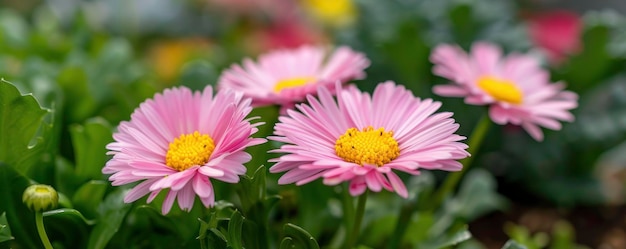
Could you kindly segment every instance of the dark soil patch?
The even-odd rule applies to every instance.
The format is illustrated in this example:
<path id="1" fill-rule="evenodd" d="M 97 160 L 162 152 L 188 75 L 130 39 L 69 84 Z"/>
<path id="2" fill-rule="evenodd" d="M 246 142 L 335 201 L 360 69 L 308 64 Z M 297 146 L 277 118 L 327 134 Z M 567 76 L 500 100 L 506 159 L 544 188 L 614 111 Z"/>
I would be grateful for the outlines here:
<path id="1" fill-rule="evenodd" d="M 512 223 L 526 227 L 532 235 L 538 232 L 544 232 L 550 234 L 556 222 L 562 220 L 569 222 L 575 228 L 575 233 L 576 243 L 587 246 L 591 248 L 606 249 L 626 249 L 626 205 L 611 207 L 578 207 L 571 209 L 567 209 L 551 207 L 543 207 L 520 205 L 514 205 L 506 212 L 495 212 L 480 218 L 469 225 L 470 232 L 489 249 L 500 249 L 508 239 L 503 229 L 506 223 Z"/>

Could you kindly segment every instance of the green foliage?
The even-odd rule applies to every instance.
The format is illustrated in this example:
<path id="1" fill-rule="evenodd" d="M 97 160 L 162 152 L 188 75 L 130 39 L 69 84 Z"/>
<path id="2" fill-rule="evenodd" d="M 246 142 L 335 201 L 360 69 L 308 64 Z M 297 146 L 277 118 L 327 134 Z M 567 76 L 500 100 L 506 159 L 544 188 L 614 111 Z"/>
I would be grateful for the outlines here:
<path id="1" fill-rule="evenodd" d="M 0 244 L 2 244 L 4 242 L 9 241 L 14 239 L 12 235 L 11 236 L 11 231 L 6 217 L 6 213 L 2 213 L 2 215 L 0 215 Z"/>
<path id="2" fill-rule="evenodd" d="M 287 223 L 284 227 L 284 232 L 286 237 L 281 241 L 280 248 L 283 249 L 295 248 L 310 249 L 319 249 L 317 242 L 314 237 L 313 237 L 305 230 L 293 224 Z"/>
<path id="3" fill-rule="evenodd" d="M 144 19 L 126 15 L 132 11 L 115 12 L 115 24 L 90 13 L 89 4 L 79 5 L 75 16 L 59 16 L 48 7 L 40 6 L 28 13 L 0 8 L 0 79 L 0 102 L 0 200 L 0 248 L 41 248 L 34 225 L 34 215 L 21 202 L 22 191 L 33 182 L 53 185 L 60 194 L 60 208 L 43 213 L 46 228 L 54 245 L 60 248 L 263 248 L 336 248 L 346 237 L 343 218 L 351 211 L 337 188 L 316 181 L 303 186 L 277 186 L 277 174 L 267 174 L 268 159 L 278 156 L 268 151 L 279 146 L 273 141 L 246 150 L 254 156 L 247 165 L 248 171 L 237 186 L 212 181 L 218 202 L 208 210 L 197 201 L 190 214 L 175 207 L 167 216 L 159 212 L 164 197 L 162 193 L 150 204 L 124 204 L 122 199 L 129 186 L 112 187 L 100 170 L 110 158 L 106 148 L 118 122 L 130 119 L 130 115 L 141 102 L 163 88 L 180 85 L 199 90 L 216 83 L 222 68 L 257 52 L 264 25 L 273 26 L 271 14 L 264 12 L 262 23 L 253 15 L 225 20 L 207 14 L 195 3 L 182 3 L 168 12 L 177 33 L 141 32 L 139 23 L 128 24 L 120 21 Z M 545 142 L 539 143 L 511 127 L 493 126 L 480 150 L 476 153 L 474 166 L 484 168 L 469 172 L 455 195 L 447 198 L 441 208 L 429 213 L 426 208 L 439 179 L 425 170 L 420 176 L 403 176 L 411 195 L 406 201 L 384 191 L 370 196 L 357 248 L 465 248 L 472 239 L 466 224 L 492 211 L 505 209 L 510 203 L 497 193 L 495 174 L 508 185 L 500 186 L 505 193 L 515 186 L 514 192 L 527 191 L 538 197 L 566 207 L 582 204 L 603 206 L 607 201 L 607 182 L 615 183 L 625 191 L 623 179 L 614 179 L 620 170 L 626 145 L 626 93 L 624 89 L 626 58 L 626 21 L 619 13 L 605 11 L 585 13 L 581 50 L 559 64 L 549 65 L 553 81 L 563 81 L 580 96 L 580 106 L 575 112 L 576 122 L 564 125 L 563 131 L 547 131 Z M 466 50 L 479 39 L 494 42 L 510 52 L 534 51 L 516 2 L 497 0 L 386 1 L 357 0 L 359 19 L 353 26 L 326 32 L 323 39 L 335 45 L 347 45 L 365 54 L 373 63 L 367 70 L 367 79 L 355 81 L 362 90 L 371 91 L 380 81 L 393 80 L 404 85 L 421 98 L 432 97 L 443 103 L 442 110 L 453 112 L 461 134 L 469 134 L 484 108 L 467 106 L 463 101 L 433 96 L 432 86 L 445 80 L 433 75 L 429 56 L 435 46 L 444 43 L 457 44 Z M 193 34 L 211 38 L 208 54 L 195 54 L 178 66 L 175 79 L 163 79 L 153 69 L 150 44 L 166 37 L 174 40 L 186 32 L 189 21 L 195 24 Z M 524 227 L 512 225 L 505 228 L 511 239 L 504 248 L 578 248 L 571 225 L 562 222 L 552 230 L 550 244 L 546 240 L 547 234 L 532 234 Z M 271 136 L 280 109 L 271 106 L 254 109 L 250 116 L 258 116 L 263 123 L 255 137 Z M 174 18 L 174 12 L 185 14 L 184 21 Z M 617 200 L 624 200 L 623 193 L 617 193 Z M 145 203 L 145 196 L 136 203 Z"/>
<path id="4" fill-rule="evenodd" d="M 32 167 L 39 162 L 42 151 L 42 138 L 36 133 L 40 129 L 43 118 L 48 112 L 48 110 L 42 109 L 35 98 L 31 95 L 22 95 L 14 85 L 1 79 L 0 82 L 0 138 L 0 161 L 7 163 L 23 174 L 27 174 Z"/>

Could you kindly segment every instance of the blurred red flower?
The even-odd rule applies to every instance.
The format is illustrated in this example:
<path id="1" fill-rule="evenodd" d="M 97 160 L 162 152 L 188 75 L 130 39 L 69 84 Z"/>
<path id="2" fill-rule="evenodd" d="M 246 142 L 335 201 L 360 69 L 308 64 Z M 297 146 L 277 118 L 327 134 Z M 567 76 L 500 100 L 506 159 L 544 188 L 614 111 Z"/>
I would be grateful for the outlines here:
<path id="1" fill-rule="evenodd" d="M 547 56 L 549 61 L 554 64 L 560 63 L 569 55 L 578 52 L 581 46 L 582 21 L 579 15 L 573 12 L 562 10 L 549 11 L 538 13 L 534 13 L 527 16 L 529 34 L 532 41 L 535 45 L 542 49 Z"/>

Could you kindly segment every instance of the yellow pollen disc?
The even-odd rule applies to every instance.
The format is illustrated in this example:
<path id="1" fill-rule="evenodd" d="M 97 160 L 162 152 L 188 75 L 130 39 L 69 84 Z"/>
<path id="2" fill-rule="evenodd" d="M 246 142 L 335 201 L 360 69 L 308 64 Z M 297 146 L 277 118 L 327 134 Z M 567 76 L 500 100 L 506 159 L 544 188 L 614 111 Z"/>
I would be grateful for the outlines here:
<path id="1" fill-rule="evenodd" d="M 381 166 L 391 161 L 399 156 L 400 150 L 397 142 L 393 137 L 393 131 L 387 131 L 383 128 L 379 128 L 375 130 L 370 126 L 360 131 L 355 128 L 350 128 L 336 140 L 335 149 L 336 155 L 342 158 L 346 161 L 362 165 L 367 164 L 374 164 L 378 166 Z"/>
<path id="2" fill-rule="evenodd" d="M 302 86 L 315 81 L 315 78 L 311 77 L 292 77 L 294 78 L 290 78 L 278 81 L 274 87 L 274 92 L 277 93 L 281 92 L 283 89 L 297 87 Z"/>
<path id="3" fill-rule="evenodd" d="M 169 144 L 169 148 L 166 155 L 166 165 L 178 171 L 182 171 L 196 165 L 203 165 L 207 163 L 215 147 L 213 139 L 208 135 L 199 133 L 197 131 L 191 134 L 184 134 L 177 138 Z"/>
<path id="4" fill-rule="evenodd" d="M 497 100 L 507 102 L 514 104 L 521 104 L 523 99 L 523 95 L 521 90 L 512 82 L 507 80 L 489 76 L 484 76 L 478 79 L 478 86 L 487 93 Z"/>

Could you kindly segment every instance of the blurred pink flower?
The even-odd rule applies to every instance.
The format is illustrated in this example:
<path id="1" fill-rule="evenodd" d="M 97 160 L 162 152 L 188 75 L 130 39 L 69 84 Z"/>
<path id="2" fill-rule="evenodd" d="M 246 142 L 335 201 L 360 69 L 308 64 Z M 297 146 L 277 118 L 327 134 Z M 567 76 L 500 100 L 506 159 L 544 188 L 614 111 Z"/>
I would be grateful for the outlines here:
<path id="1" fill-rule="evenodd" d="M 478 105 L 489 105 L 489 116 L 497 124 L 504 124 L 509 123 L 522 126 L 537 142 L 543 140 L 543 133 L 539 126 L 555 130 L 561 130 L 561 125 L 557 120 L 573 122 L 574 116 L 568 111 L 577 107 L 578 94 L 568 91 L 564 91 L 565 85 L 561 83 L 550 83 L 548 72 L 541 68 L 533 57 L 515 53 L 504 58 L 499 47 L 488 43 L 480 42 L 474 44 L 469 55 L 457 46 L 447 45 L 441 45 L 435 48 L 431 56 L 431 60 L 435 65 L 432 71 L 437 75 L 452 80 L 451 84 L 435 86 L 433 90 L 437 95 L 453 97 L 464 97 L 467 104 Z"/>
<path id="2" fill-rule="evenodd" d="M 252 50 L 263 51 L 278 49 L 294 49 L 309 44 L 323 44 L 327 39 L 323 32 L 297 19 L 293 18 L 292 19 L 278 20 L 269 26 L 260 28 L 251 34 L 254 37 L 249 38 L 250 44 L 247 45 L 254 48 L 257 48 Z"/>
<path id="3" fill-rule="evenodd" d="M 575 13 L 561 10 L 529 15 L 527 19 L 529 34 L 533 43 L 544 51 L 552 63 L 559 63 L 568 55 L 578 52 L 581 46 L 581 42 L 582 22 L 579 16 Z"/>
<path id="4" fill-rule="evenodd" d="M 114 156 L 101 171 L 105 174 L 112 174 L 109 179 L 113 185 L 118 186 L 140 181 L 124 198 L 125 203 L 133 202 L 150 193 L 147 202 L 151 202 L 163 189 L 167 192 L 162 208 L 162 213 L 167 215 L 177 197 L 180 209 L 188 211 L 192 208 L 196 194 L 206 207 L 214 205 L 214 193 L 210 178 L 234 184 L 239 181 L 239 175 L 245 174 L 246 168 L 243 164 L 251 159 L 250 155 L 244 151 L 247 147 L 263 143 L 265 139 L 251 138 L 261 123 L 250 124 L 251 118 L 245 119 L 251 110 L 249 99 L 242 98 L 241 94 L 228 91 L 221 91 L 214 95 L 212 87 L 208 86 L 201 92 L 193 92 L 185 87 L 166 89 L 162 94 L 158 94 L 142 103 L 133 113 L 130 121 L 120 123 L 118 130 L 113 136 L 115 141 L 107 145 L 108 153 Z"/>
<path id="5" fill-rule="evenodd" d="M 415 175 L 419 174 L 419 169 L 436 169 L 452 171 L 460 170 L 462 166 L 457 160 L 469 156 L 465 150 L 468 146 L 458 141 L 466 138 L 453 133 L 460 127 L 451 117 L 452 113 L 448 112 L 433 114 L 442 104 L 429 99 L 420 100 L 403 87 L 389 81 L 377 86 L 372 96 L 367 93 L 360 92 L 355 86 L 349 86 L 342 90 L 337 83 L 337 103 L 327 88 L 320 87 L 318 91 L 318 100 L 311 95 L 307 96 L 308 104 L 296 104 L 297 111 L 290 109 L 275 127 L 275 136 L 268 138 L 286 144 L 270 152 L 287 154 L 271 160 L 277 163 L 269 169 L 271 173 L 286 172 L 279 180 L 279 184 L 295 183 L 299 186 L 322 177 L 325 185 L 335 185 L 349 180 L 349 191 L 354 196 L 362 194 L 367 188 L 376 192 L 385 189 L 406 198 L 408 194 L 406 187 L 395 171 L 400 171 Z"/>
<path id="6" fill-rule="evenodd" d="M 220 10 L 225 10 L 228 12 L 242 14 L 263 14 L 271 16 L 282 16 L 287 13 L 291 13 L 296 7 L 295 3 L 290 0 L 208 0 L 208 3 L 213 6 L 220 8 Z"/>
<path id="7" fill-rule="evenodd" d="M 362 53 L 358 53 L 347 47 L 339 47 L 332 53 L 328 55 L 323 47 L 303 46 L 296 49 L 286 49 L 276 50 L 260 56 L 257 63 L 248 58 L 243 60 L 242 66 L 235 64 L 223 72 L 218 81 L 218 86 L 223 89 L 231 89 L 243 92 L 245 96 L 252 98 L 254 106 L 277 104 L 287 107 L 304 100 L 307 94 L 314 94 L 318 86 L 326 87 L 332 91 L 334 85 L 337 81 L 344 82 L 354 79 L 359 79 L 365 76 L 364 69 L 369 66 L 370 62 Z"/>

